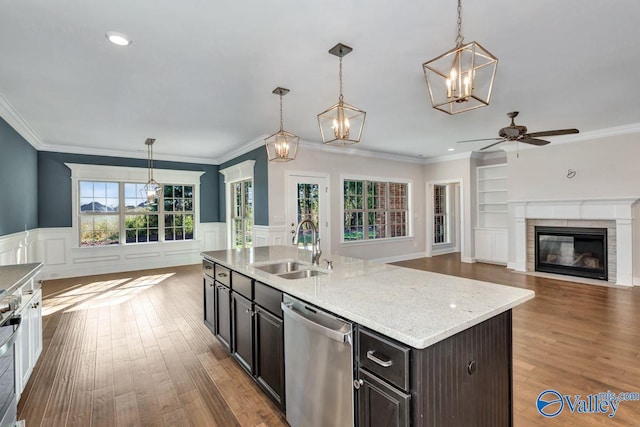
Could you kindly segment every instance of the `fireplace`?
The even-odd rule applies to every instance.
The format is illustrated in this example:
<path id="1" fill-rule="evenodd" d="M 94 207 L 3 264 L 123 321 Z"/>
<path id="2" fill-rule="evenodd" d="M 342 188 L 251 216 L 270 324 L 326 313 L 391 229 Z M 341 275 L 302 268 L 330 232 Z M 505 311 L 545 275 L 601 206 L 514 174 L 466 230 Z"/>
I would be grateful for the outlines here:
<path id="1" fill-rule="evenodd" d="M 569 275 L 604 280 L 608 280 L 607 240 L 607 228 L 559 227 L 535 226 L 535 271 Z"/>

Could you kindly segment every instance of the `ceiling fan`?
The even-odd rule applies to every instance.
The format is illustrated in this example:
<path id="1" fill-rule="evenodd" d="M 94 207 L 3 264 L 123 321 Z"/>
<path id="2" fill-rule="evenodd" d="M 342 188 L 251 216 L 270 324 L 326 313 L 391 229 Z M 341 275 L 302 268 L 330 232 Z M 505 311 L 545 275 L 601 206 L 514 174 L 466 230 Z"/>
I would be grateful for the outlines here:
<path id="1" fill-rule="evenodd" d="M 515 124 L 514 119 L 518 116 L 519 112 L 517 111 L 507 113 L 507 117 L 511 118 L 511 124 L 499 130 L 499 138 L 489 138 L 459 141 L 458 143 L 495 140 L 498 141 L 480 149 L 480 151 L 485 150 L 506 141 L 514 141 L 521 142 L 538 146 L 542 146 L 551 143 L 548 141 L 537 138 L 540 137 L 544 137 L 579 133 L 579 129 L 564 129 L 527 133 L 527 127 L 525 126 Z"/>

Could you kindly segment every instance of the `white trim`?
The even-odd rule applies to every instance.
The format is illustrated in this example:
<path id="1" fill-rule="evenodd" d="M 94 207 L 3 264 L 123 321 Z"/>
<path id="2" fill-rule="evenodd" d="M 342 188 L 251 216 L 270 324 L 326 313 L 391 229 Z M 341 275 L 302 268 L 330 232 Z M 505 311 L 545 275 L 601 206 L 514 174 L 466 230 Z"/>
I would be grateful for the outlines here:
<path id="1" fill-rule="evenodd" d="M 247 160 L 218 171 L 225 177 L 225 217 L 224 219 L 226 224 L 227 244 L 226 248 L 228 249 L 233 247 L 233 224 L 231 220 L 233 208 L 231 185 L 236 182 L 250 180 L 252 189 L 255 190 L 254 181 L 254 166 L 256 162 L 255 160 Z M 254 242 L 256 237 L 255 228 L 255 215 L 254 214 L 252 235 L 252 242 Z M 255 195 L 254 196 L 254 212 L 255 213 Z"/>
<path id="2" fill-rule="evenodd" d="M 640 197 L 631 197 L 609 198 L 603 199 L 559 200 L 509 201 L 509 208 L 513 213 L 512 228 L 515 232 L 514 236 L 515 252 L 515 262 L 511 264 L 516 271 L 527 271 L 527 236 L 526 219 L 589 220 L 615 220 L 616 226 L 616 276 L 615 280 L 617 285 L 630 286 L 634 283 L 633 272 L 633 232 L 632 228 L 633 216 L 633 207 L 640 201 Z"/>
<path id="3" fill-rule="evenodd" d="M 19 134 L 30 144 L 37 150 L 41 150 L 43 145 L 43 141 L 35 131 L 1 93 L 0 96 L 0 116 Z"/>
<path id="4" fill-rule="evenodd" d="M 433 189 L 434 185 L 452 184 L 458 184 L 459 188 L 458 198 L 460 217 L 460 229 L 456 231 L 460 233 L 459 242 L 460 248 L 456 247 L 456 243 L 447 243 L 453 245 L 455 249 L 459 249 L 462 260 L 466 259 L 470 260 L 462 262 L 475 262 L 475 259 L 471 258 L 464 252 L 465 244 L 465 233 L 466 229 L 464 187 L 464 178 L 449 179 L 426 181 L 425 186 L 426 191 L 425 198 L 425 218 L 426 222 L 425 227 L 425 252 L 427 257 L 442 254 L 433 248 L 433 225 L 434 221 L 433 208 Z"/>
<path id="5" fill-rule="evenodd" d="M 293 211 L 289 212 L 292 200 L 290 200 L 293 189 L 290 187 L 292 179 L 300 178 L 301 181 L 307 178 L 315 178 L 319 181 L 322 180 L 325 188 L 324 198 L 322 197 L 319 188 L 319 199 L 321 196 L 320 214 L 325 223 L 323 228 L 321 223 L 319 226 L 323 235 L 320 246 L 328 252 L 333 252 L 331 230 L 332 232 L 331 201 L 331 179 L 330 174 L 322 172 L 308 171 L 297 171 L 285 170 L 285 223 L 297 221 L 297 211 L 295 212 L 296 216 L 296 221 L 291 216 Z M 287 239 L 286 230 L 287 226 L 285 225 L 284 244 L 288 244 Z"/>
<path id="6" fill-rule="evenodd" d="M 79 180 L 88 180 L 105 181 L 112 180 L 120 182 L 136 182 L 143 183 L 148 180 L 148 169 L 145 167 L 131 167 L 68 163 L 64 163 L 72 172 L 71 178 Z M 155 179 L 162 183 L 164 182 L 172 184 L 187 185 L 196 183 L 199 184 L 200 178 L 205 172 L 201 171 L 158 169 L 154 168 L 153 171 Z"/>
<path id="7" fill-rule="evenodd" d="M 253 179 L 254 175 L 254 166 L 256 162 L 255 160 L 247 160 L 218 171 L 225 177 L 225 183 L 228 184 L 239 181 L 243 181 L 249 179 Z"/>
<path id="8" fill-rule="evenodd" d="M 222 164 L 230 160 L 232 160 L 240 156 L 256 149 L 261 146 L 265 147 L 265 143 L 264 139 L 268 137 L 268 134 L 263 134 L 263 135 L 251 141 L 229 151 L 225 153 L 219 157 L 215 159 L 218 164 Z"/>
<path id="9" fill-rule="evenodd" d="M 408 260 L 427 257 L 425 253 L 418 252 L 418 253 L 409 254 L 393 256 L 389 257 L 380 258 L 369 260 L 373 262 L 386 263 L 390 263 Z"/>
<path id="10" fill-rule="evenodd" d="M 358 246 L 356 245 L 368 242 L 383 243 L 388 243 L 412 239 L 414 238 L 413 231 L 413 180 L 404 178 L 382 177 L 351 174 L 340 174 L 340 238 L 339 243 L 341 247 Z M 344 180 L 365 181 L 403 184 L 407 185 L 407 236 L 392 237 L 376 239 L 367 239 L 348 241 L 344 240 L 344 187 Z"/>
<path id="11" fill-rule="evenodd" d="M 285 225 L 272 226 L 258 225 L 254 225 L 253 229 L 254 231 L 254 247 L 280 245 L 288 245 L 292 242 L 286 240 L 287 238 L 286 234 L 287 228 Z"/>
<path id="12" fill-rule="evenodd" d="M 364 149 L 360 146 L 356 147 L 352 145 L 344 146 L 337 146 L 300 140 L 299 145 L 302 149 L 337 154 L 344 156 L 356 155 L 356 156 L 379 159 L 387 161 L 395 161 L 408 163 L 423 164 L 425 160 L 424 158 L 418 156 L 414 156 Z"/>
<path id="13" fill-rule="evenodd" d="M 144 183 L 148 178 L 148 169 L 144 168 L 113 166 L 66 163 L 64 164 L 71 170 L 72 190 L 72 229 L 76 237 L 70 247 L 88 251 L 96 250 L 96 247 L 80 247 L 78 218 L 79 205 L 78 182 L 82 180 L 125 182 Z M 193 185 L 194 240 L 199 239 L 200 211 L 200 177 L 205 173 L 201 171 L 192 171 L 157 169 L 153 168 L 154 176 L 161 183 L 177 185 Z M 120 244 L 116 246 L 148 245 L 153 246 L 166 242 L 159 242 L 139 243 L 126 245 Z M 123 233 L 122 222 L 119 231 Z M 119 217 L 125 214 L 122 210 Z"/>
<path id="14" fill-rule="evenodd" d="M 404 236 L 400 237 L 380 238 L 374 239 L 360 240 L 346 241 L 340 242 L 340 247 L 344 247 L 363 246 L 380 244 L 385 243 L 394 243 L 398 242 L 411 241 L 416 238 L 413 236 Z"/>

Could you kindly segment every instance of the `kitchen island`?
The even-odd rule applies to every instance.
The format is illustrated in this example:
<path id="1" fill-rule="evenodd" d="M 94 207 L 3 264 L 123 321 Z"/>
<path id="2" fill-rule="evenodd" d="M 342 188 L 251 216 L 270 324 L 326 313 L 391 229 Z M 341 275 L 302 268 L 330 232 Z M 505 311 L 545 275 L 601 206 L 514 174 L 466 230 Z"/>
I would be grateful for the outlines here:
<path id="1" fill-rule="evenodd" d="M 356 325 L 354 349 L 354 378 L 358 405 L 356 421 L 359 425 L 373 425 L 391 411 L 392 425 L 461 425 L 512 425 L 511 402 L 512 391 L 511 344 L 511 309 L 534 297 L 533 291 L 462 278 L 415 270 L 348 257 L 331 256 L 332 270 L 311 265 L 311 252 L 287 246 L 272 246 L 247 249 L 204 252 L 205 270 L 211 266 L 211 280 L 205 282 L 205 307 L 207 303 L 207 283 L 216 289 L 228 286 L 228 293 L 233 296 L 235 283 L 248 313 L 255 314 L 261 306 L 254 297 L 263 294 L 262 287 L 291 296 L 350 321 Z M 230 296 L 228 310 L 226 302 L 215 301 L 215 310 L 210 310 L 209 315 L 213 315 L 212 328 L 233 355 L 244 344 L 232 333 L 220 335 L 220 327 L 234 331 L 234 322 L 243 325 L 237 306 Z M 301 264 L 301 268 L 315 272 L 316 276 L 292 279 L 285 274 L 274 274 L 264 271 L 266 266 L 285 262 Z M 259 361 L 259 356 L 236 357 L 250 374 L 257 369 L 248 362 Z M 246 291 L 248 282 L 255 285 L 251 292 Z M 384 364 L 394 365 L 391 370 L 385 372 Z M 269 313 L 278 316 L 273 308 Z M 379 403 L 386 398 L 386 406 Z M 222 276 L 216 277 L 219 268 Z M 364 346 L 376 349 L 368 351 Z"/>

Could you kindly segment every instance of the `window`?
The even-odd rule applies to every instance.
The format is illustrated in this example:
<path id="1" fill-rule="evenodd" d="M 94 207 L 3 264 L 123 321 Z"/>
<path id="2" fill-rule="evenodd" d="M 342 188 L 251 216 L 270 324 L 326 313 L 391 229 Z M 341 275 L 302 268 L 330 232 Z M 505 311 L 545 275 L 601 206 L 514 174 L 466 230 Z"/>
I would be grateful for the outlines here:
<path id="1" fill-rule="evenodd" d="M 192 240 L 194 236 L 194 205 L 192 185 L 164 185 L 162 193 L 156 203 L 149 203 L 142 193 L 143 183 L 88 181 L 79 181 L 79 234 L 80 246 L 104 246 L 108 245 L 181 240 Z"/>
<path id="2" fill-rule="evenodd" d="M 234 245 L 235 248 L 244 248 L 252 246 L 253 220 L 253 192 L 252 179 L 232 183 L 231 186 L 233 193 L 233 204 L 232 217 Z"/>
<path id="3" fill-rule="evenodd" d="M 376 239 L 402 237 L 408 236 L 409 231 L 408 222 L 409 214 L 408 183 L 401 183 L 360 180 L 344 180 L 343 184 L 344 220 L 343 238 L 344 242 Z"/>
<path id="4" fill-rule="evenodd" d="M 80 238 L 81 246 L 102 246 L 115 244 L 119 244 L 120 232 L 120 228 L 119 224 L 120 216 L 120 198 L 119 183 L 115 182 L 92 182 L 84 181 L 80 183 L 79 191 L 80 195 L 80 203 L 79 207 L 80 213 Z"/>
<path id="5" fill-rule="evenodd" d="M 164 237 L 165 241 L 178 240 L 189 240 L 193 239 L 194 225 L 193 200 L 193 186 L 179 185 L 164 185 L 163 190 L 164 224 Z"/>
<path id="6" fill-rule="evenodd" d="M 434 244 L 445 243 L 449 243 L 449 239 L 447 215 L 448 215 L 447 208 L 448 204 L 447 189 L 447 185 L 433 185 L 433 193 L 434 201 L 433 199 L 434 211 Z"/>

